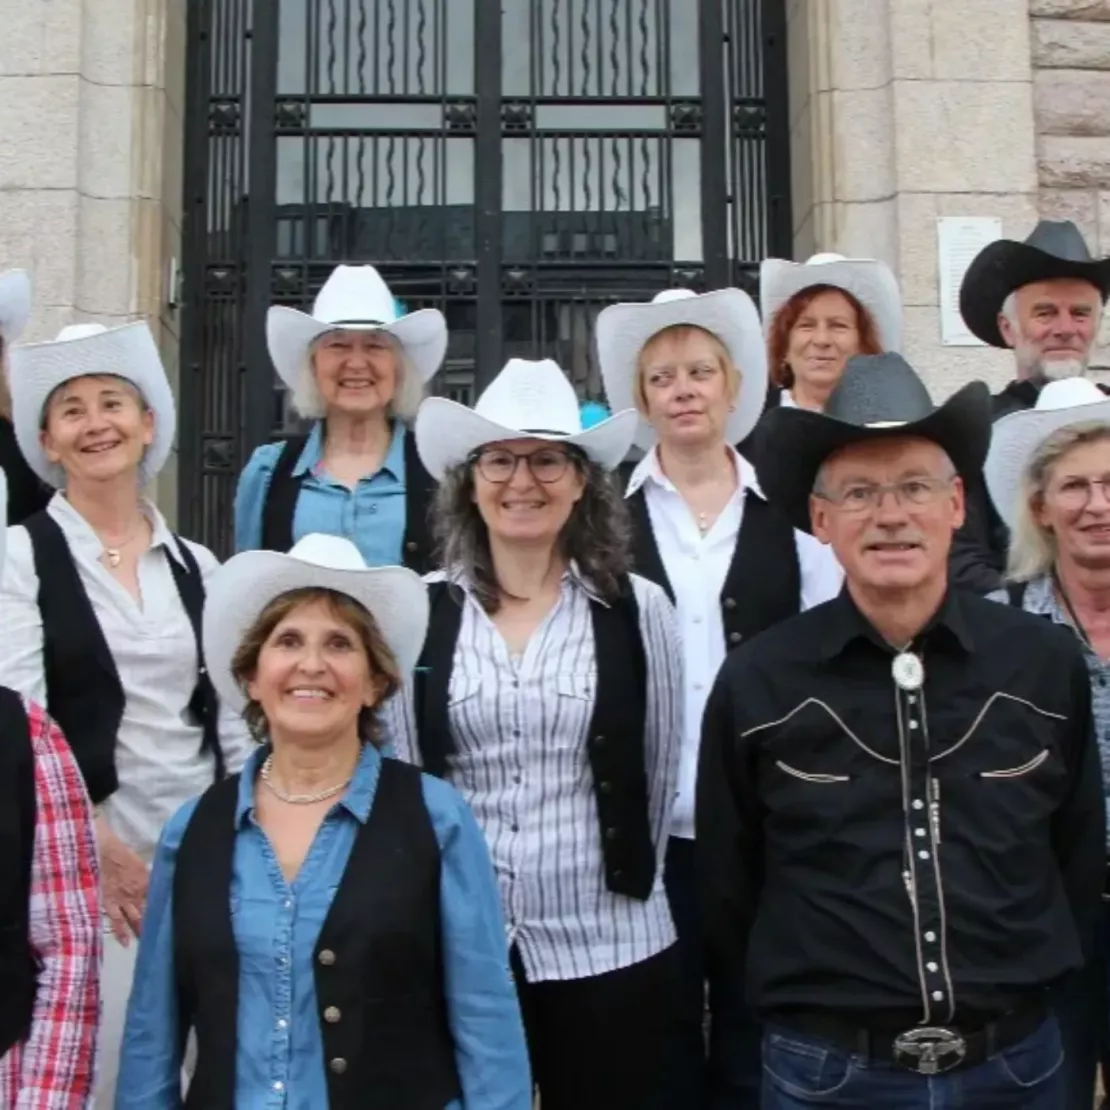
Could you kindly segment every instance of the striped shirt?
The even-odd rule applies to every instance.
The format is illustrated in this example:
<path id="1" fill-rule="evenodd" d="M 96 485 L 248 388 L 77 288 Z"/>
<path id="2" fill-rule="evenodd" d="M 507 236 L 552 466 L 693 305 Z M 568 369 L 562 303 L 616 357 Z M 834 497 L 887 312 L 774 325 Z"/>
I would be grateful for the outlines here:
<path id="1" fill-rule="evenodd" d="M 467 591 L 448 691 L 448 717 L 457 753 L 449 760 L 449 777 L 469 803 L 487 839 L 496 870 L 510 945 L 517 946 L 528 981 L 575 979 L 598 975 L 648 959 L 674 943 L 675 934 L 662 881 L 662 867 L 676 789 L 683 720 L 682 655 L 675 612 L 661 587 L 632 575 L 647 663 L 647 687 L 644 745 L 650 827 L 658 861 L 654 890 L 646 902 L 616 894 L 607 889 L 594 786 L 587 753 L 587 733 L 594 706 L 597 672 L 589 588 L 569 570 L 556 603 L 534 632 L 523 654 L 514 658 L 491 619 Z M 384 737 L 401 759 L 415 759 L 411 689 L 383 708 Z"/>

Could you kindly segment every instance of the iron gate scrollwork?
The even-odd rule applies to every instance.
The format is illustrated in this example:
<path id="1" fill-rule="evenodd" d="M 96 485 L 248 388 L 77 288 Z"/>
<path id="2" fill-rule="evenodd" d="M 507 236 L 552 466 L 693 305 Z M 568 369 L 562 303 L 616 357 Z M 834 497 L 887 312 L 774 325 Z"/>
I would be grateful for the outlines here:
<path id="1" fill-rule="evenodd" d="M 447 317 L 451 344 L 435 390 L 468 402 L 508 357 L 554 357 L 585 396 L 602 396 L 591 336 L 597 314 L 608 302 L 645 299 L 674 284 L 706 289 L 736 283 L 753 291 L 761 258 L 791 253 L 784 3 L 774 0 L 189 0 L 181 431 L 181 526 L 222 553 L 228 552 L 235 478 L 249 451 L 293 422 L 265 349 L 265 314 L 271 303 L 308 307 L 331 268 L 343 261 L 374 262 L 407 308 L 437 306 Z"/>

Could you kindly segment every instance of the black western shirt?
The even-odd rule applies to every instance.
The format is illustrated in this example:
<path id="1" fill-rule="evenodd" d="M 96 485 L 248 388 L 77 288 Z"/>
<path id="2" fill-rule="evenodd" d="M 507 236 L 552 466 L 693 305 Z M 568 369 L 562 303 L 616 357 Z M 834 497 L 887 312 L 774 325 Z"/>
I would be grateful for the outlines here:
<path id="1" fill-rule="evenodd" d="M 1030 1000 L 1081 963 L 1091 947 L 1104 874 L 1104 811 L 1088 677 L 1075 635 L 1020 611 L 955 590 L 912 646 L 924 665 L 924 685 L 917 691 L 900 690 L 891 673 L 895 652 L 870 625 L 844 590 L 838 598 L 775 626 L 728 656 L 706 708 L 698 781 L 696 823 L 707 925 L 717 958 L 746 980 L 749 995 L 763 1016 L 831 1012 L 865 1025 L 985 1022 Z"/>

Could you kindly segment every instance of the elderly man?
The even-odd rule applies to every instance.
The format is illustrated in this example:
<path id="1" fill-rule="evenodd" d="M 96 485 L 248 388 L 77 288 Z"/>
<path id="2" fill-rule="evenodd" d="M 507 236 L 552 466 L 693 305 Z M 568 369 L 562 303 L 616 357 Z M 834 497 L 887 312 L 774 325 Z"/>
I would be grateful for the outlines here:
<path id="1" fill-rule="evenodd" d="M 983 383 L 971 383 L 935 410 L 920 379 L 899 355 L 852 358 L 824 414 L 786 408 L 771 413 L 766 432 L 781 448 L 766 455 L 760 478 L 765 494 L 831 546 L 846 571 L 846 588 L 838 598 L 782 623 L 735 651 L 724 663 L 706 711 L 697 794 L 697 831 L 706 915 L 717 956 L 738 974 L 744 966 L 752 999 L 765 1023 L 763 1110 L 794 1110 L 818 1104 L 848 1110 L 913 1110 L 960 1105 L 978 1110 L 1062 1110 L 1061 1034 L 1047 1002 L 1050 989 L 1080 965 L 1091 948 L 1103 873 L 1103 804 L 1087 671 L 1074 636 L 1026 613 L 948 587 L 951 536 L 964 519 L 963 481 L 981 470 L 990 434 L 989 396 Z"/>
<path id="2" fill-rule="evenodd" d="M 1085 375 L 1099 328 L 1104 303 L 1110 293 L 1110 258 L 1094 260 L 1078 228 L 1072 222 L 1041 220 L 1024 242 L 1004 239 L 989 244 L 972 260 L 960 289 L 960 311 L 969 330 L 988 345 L 1013 350 L 1017 377 L 992 402 L 994 418 L 1033 407 L 1045 382 Z M 954 584 L 983 593 L 998 589 L 1006 562 L 1007 532 L 990 502 L 977 475 L 968 486 L 967 521 L 953 544 L 952 571 Z"/>

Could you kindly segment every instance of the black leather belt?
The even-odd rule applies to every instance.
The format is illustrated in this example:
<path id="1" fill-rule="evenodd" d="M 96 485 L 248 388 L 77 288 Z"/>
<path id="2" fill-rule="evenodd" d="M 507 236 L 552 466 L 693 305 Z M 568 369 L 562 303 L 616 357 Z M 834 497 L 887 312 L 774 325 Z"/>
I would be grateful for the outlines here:
<path id="1" fill-rule="evenodd" d="M 794 1013 L 772 1019 L 775 1024 L 789 1030 L 828 1041 L 843 1051 L 859 1055 L 877 1063 L 892 1064 L 923 1075 L 933 1075 L 981 1063 L 1028 1037 L 1047 1019 L 1048 1009 L 1044 1000 L 1039 999 L 1007 1013 L 989 1023 L 965 1026 L 958 1022 L 948 1025 L 912 1026 L 900 1032 L 859 1027 L 835 1015 Z"/>

